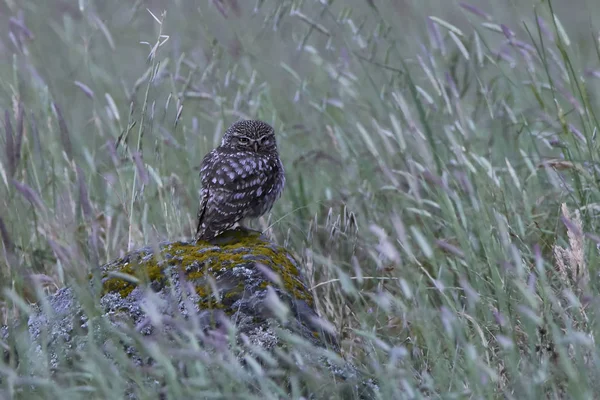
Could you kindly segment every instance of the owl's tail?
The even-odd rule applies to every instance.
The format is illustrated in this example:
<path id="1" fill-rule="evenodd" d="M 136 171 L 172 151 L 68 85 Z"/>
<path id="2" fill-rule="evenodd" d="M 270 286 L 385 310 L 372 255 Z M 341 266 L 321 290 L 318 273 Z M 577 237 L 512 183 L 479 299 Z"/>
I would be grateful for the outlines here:
<path id="1" fill-rule="evenodd" d="M 225 231 L 223 226 L 214 227 L 216 226 L 207 225 L 203 223 L 199 220 L 197 229 L 195 237 L 196 240 L 205 240 L 207 241 L 213 239 Z"/>

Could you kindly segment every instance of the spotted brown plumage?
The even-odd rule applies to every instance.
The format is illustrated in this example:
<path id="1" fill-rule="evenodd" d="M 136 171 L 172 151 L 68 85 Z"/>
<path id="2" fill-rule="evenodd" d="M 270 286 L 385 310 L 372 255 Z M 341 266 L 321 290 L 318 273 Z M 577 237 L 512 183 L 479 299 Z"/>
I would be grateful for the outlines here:
<path id="1" fill-rule="evenodd" d="M 245 218 L 257 218 L 269 211 L 282 192 L 285 182 L 284 170 L 278 152 L 273 128 L 267 123 L 256 120 L 242 120 L 234 124 L 227 129 L 220 146 L 208 153 L 203 159 L 200 173 L 202 184 L 196 239 L 209 241 Z"/>

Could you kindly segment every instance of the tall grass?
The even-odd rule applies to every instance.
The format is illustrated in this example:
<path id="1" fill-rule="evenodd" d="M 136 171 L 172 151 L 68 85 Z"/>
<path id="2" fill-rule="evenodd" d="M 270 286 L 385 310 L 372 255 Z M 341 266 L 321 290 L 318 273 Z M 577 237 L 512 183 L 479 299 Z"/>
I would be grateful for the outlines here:
<path id="1" fill-rule="evenodd" d="M 594 5 L 568 8 L 557 2 L 524 2 L 510 6 L 380 1 L 273 1 L 131 2 L 81 0 L 77 2 L 4 1 L 0 39 L 0 106 L 1 110 L 0 225 L 4 256 L 0 258 L 4 323 L 27 317 L 37 286 L 48 293 L 65 286 L 82 287 L 95 267 L 146 243 L 192 236 L 200 186 L 197 167 L 203 155 L 218 143 L 226 126 L 240 118 L 261 118 L 275 127 L 287 176 L 287 188 L 271 215 L 256 224 L 302 258 L 321 315 L 332 322 L 342 342 L 342 356 L 380 384 L 380 398 L 590 398 L 599 393 L 597 327 L 598 199 L 598 88 L 600 50 L 593 20 L 579 26 L 564 23 L 574 15 L 594 16 Z M 146 379 L 136 367 L 122 367 L 118 374 L 99 349 L 82 350 L 82 361 L 58 377 L 11 363 L 0 364 L 0 394 L 9 397 L 37 387 L 30 395 L 53 397 L 64 391 L 73 397 L 120 398 L 128 382 Z M 177 381 L 166 364 L 151 372 L 168 378 L 167 396 L 244 397 L 283 398 L 301 393 L 268 379 L 278 364 L 243 369 L 235 357 L 209 361 L 199 356 L 189 377 Z M 299 373 L 291 379 L 314 384 L 314 393 L 323 393 L 317 377 Z M 152 348 L 156 360 L 173 358 L 167 347 Z M 158 394 L 140 384 L 138 396 L 152 398 Z"/>

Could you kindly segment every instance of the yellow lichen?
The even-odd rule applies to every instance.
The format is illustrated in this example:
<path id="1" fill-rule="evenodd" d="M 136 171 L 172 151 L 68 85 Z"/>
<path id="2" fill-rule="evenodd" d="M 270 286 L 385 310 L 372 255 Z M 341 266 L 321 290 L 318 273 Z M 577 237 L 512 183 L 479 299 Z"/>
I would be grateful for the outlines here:
<path id="1" fill-rule="evenodd" d="M 294 298 L 305 300 L 312 306 L 312 297 L 299 276 L 299 272 L 287 251 L 262 238 L 258 232 L 239 230 L 232 230 L 216 239 L 215 243 L 201 242 L 193 243 L 177 242 L 166 245 L 160 251 L 160 263 L 154 255 L 150 255 L 144 251 L 116 261 L 106 269 L 103 285 L 104 293 L 115 292 L 124 297 L 128 296 L 137 285 L 120 277 L 108 276 L 110 270 L 134 276 L 143 284 L 159 282 L 161 286 L 168 283 L 163 271 L 170 266 L 177 266 L 183 271 L 186 278 L 194 285 L 201 300 L 199 305 L 204 308 L 224 308 L 223 299 L 230 303 L 243 293 L 245 288 L 243 282 L 225 290 L 220 302 L 213 294 L 213 290 L 206 279 L 210 276 L 217 280 L 219 276 L 237 266 L 259 262 L 280 275 L 284 287 Z M 259 284 L 259 289 L 264 289 L 271 283 L 264 281 Z"/>

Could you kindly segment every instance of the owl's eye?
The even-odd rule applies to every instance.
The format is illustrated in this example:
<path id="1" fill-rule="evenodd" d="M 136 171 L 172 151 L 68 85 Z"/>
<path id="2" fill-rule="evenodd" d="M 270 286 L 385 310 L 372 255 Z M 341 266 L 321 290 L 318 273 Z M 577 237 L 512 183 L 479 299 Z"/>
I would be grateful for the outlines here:
<path id="1" fill-rule="evenodd" d="M 263 146 L 268 145 L 270 142 L 268 137 L 266 136 L 262 136 L 259 140 L 260 145 Z"/>
<path id="2" fill-rule="evenodd" d="M 246 137 L 238 137 L 237 139 L 239 144 L 245 145 L 249 143 L 249 139 Z"/>

